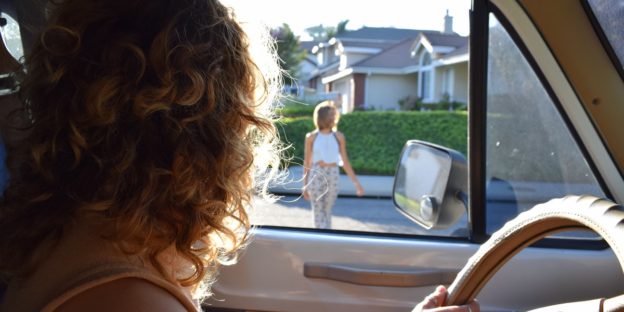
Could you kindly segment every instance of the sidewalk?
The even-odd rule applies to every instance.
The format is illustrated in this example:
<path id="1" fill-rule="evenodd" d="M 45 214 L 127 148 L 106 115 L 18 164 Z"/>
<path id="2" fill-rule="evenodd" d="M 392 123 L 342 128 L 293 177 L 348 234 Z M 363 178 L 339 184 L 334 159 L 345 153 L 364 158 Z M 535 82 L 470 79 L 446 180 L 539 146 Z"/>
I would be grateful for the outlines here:
<path id="1" fill-rule="evenodd" d="M 303 166 L 294 166 L 289 168 L 284 177 L 282 177 L 281 181 L 271 183 L 269 190 L 273 193 L 282 194 L 293 194 L 297 195 L 301 194 L 301 190 L 303 185 Z M 365 191 L 365 196 L 376 197 L 391 197 L 394 178 L 393 176 L 379 176 L 357 175 L 358 179 Z M 354 196 L 356 195 L 355 187 L 347 175 L 341 173 L 339 184 L 339 195 Z"/>

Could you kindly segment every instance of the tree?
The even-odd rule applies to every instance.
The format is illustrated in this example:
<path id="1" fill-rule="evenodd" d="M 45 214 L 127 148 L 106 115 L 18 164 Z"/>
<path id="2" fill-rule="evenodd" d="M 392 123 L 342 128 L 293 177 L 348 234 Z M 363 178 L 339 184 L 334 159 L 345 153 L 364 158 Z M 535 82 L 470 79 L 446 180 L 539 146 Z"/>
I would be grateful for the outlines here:
<path id="1" fill-rule="evenodd" d="M 280 66 L 287 74 L 284 79 L 286 84 L 293 84 L 293 81 L 298 77 L 300 69 L 300 64 L 306 56 L 307 52 L 301 48 L 299 37 L 294 34 L 288 24 L 285 23 L 280 26 L 271 30 L 271 34 L 277 43 L 277 50 L 280 61 Z"/>
<path id="2" fill-rule="evenodd" d="M 336 25 L 338 26 L 324 26 L 321 24 L 314 26 L 306 28 L 305 31 L 312 37 L 314 41 L 320 41 L 318 42 L 326 41 L 345 32 L 346 30 L 346 26 L 349 20 L 343 20 Z"/>

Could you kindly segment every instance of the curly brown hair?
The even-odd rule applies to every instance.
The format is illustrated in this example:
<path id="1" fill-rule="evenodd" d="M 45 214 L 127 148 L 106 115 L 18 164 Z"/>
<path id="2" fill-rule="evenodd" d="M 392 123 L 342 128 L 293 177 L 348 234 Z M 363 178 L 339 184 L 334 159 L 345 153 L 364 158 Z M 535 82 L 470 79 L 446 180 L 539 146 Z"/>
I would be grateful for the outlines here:
<path id="1" fill-rule="evenodd" d="M 26 138 L 10 154 L 10 182 L 0 209 L 0 273 L 6 277 L 24 274 L 41 260 L 34 251 L 58 240 L 80 211 L 94 211 L 102 215 L 114 231 L 105 235 L 107 239 L 123 242 L 126 252 L 143 252 L 162 273 L 164 269 L 157 261 L 157 256 L 171 246 L 195 267 L 193 274 L 179 280 L 183 286 L 196 285 L 214 272 L 221 259 L 230 259 L 246 240 L 249 224 L 244 208 L 251 201 L 258 150 L 275 156 L 275 132 L 269 106 L 280 82 L 279 73 L 270 75 L 256 63 L 250 52 L 252 42 L 230 11 L 216 0 L 65 0 L 50 5 L 49 22 L 26 60 L 26 76 L 21 86 L 25 112 L 32 122 Z"/>

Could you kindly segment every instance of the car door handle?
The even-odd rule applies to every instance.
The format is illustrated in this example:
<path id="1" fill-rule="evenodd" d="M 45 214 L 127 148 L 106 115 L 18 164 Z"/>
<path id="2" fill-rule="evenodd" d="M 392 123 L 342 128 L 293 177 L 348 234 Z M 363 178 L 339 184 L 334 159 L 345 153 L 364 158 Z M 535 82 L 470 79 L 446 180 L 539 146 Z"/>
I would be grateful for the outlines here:
<path id="1" fill-rule="evenodd" d="M 354 264 L 346 264 L 307 262 L 304 265 L 304 276 L 310 278 L 315 278 L 326 279 L 354 284 L 372 286 L 407 287 L 417 287 L 432 286 L 452 283 L 459 270 L 446 269 L 417 268 L 405 266 L 385 266 Z"/>

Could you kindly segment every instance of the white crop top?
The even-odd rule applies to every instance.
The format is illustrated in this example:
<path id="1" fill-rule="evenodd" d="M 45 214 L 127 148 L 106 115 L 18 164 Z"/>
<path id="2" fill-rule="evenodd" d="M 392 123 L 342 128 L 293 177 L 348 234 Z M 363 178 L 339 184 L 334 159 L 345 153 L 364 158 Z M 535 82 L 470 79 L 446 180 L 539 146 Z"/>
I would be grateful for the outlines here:
<path id="1" fill-rule="evenodd" d="M 340 154 L 339 144 L 338 139 L 335 133 L 331 132 L 326 134 L 320 132 L 316 132 L 316 135 L 313 142 L 312 153 L 312 163 L 314 164 L 320 161 L 327 163 L 335 163 L 342 167 L 342 160 Z"/>

